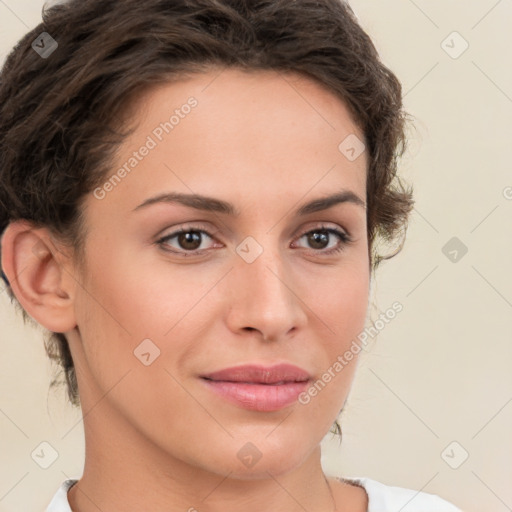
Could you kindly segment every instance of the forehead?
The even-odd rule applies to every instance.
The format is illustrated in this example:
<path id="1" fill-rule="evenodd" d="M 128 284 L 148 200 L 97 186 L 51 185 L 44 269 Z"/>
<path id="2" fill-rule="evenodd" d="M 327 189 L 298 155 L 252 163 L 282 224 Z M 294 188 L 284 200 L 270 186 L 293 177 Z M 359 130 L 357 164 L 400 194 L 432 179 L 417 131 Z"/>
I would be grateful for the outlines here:
<path id="1" fill-rule="evenodd" d="M 138 122 L 141 129 L 146 131 L 151 127 L 146 122 L 154 122 L 152 118 L 156 113 L 161 118 L 167 112 L 172 113 L 186 97 L 194 96 L 200 104 L 201 109 L 194 109 L 194 115 L 200 113 L 218 115 L 216 122 L 226 125 L 227 119 L 232 124 L 237 122 L 243 124 L 245 128 L 252 126 L 260 128 L 259 121 L 265 119 L 267 131 L 271 131 L 276 121 L 286 122 L 287 118 L 302 116 L 306 127 L 328 129 L 332 131 L 347 130 L 358 135 L 362 140 L 364 136 L 344 100 L 321 83 L 305 75 L 292 71 L 262 70 L 212 67 L 209 71 L 190 73 L 174 80 L 150 86 L 138 93 L 130 102 L 129 113 L 130 117 Z"/>
<path id="2" fill-rule="evenodd" d="M 136 129 L 119 148 L 112 174 L 124 167 L 123 178 L 113 186 L 106 199 L 116 199 L 116 206 L 130 211 L 150 195 L 167 191 L 204 194 L 254 204 L 272 196 L 289 201 L 311 192 L 316 197 L 340 188 L 349 188 L 364 197 L 367 161 L 365 152 L 356 159 L 347 158 L 343 145 L 345 140 L 363 142 L 364 136 L 342 100 L 319 83 L 297 73 L 282 73 L 275 71 L 244 71 L 236 69 L 218 69 L 191 75 L 185 79 L 156 85 L 141 93 L 132 104 L 129 112 Z"/>

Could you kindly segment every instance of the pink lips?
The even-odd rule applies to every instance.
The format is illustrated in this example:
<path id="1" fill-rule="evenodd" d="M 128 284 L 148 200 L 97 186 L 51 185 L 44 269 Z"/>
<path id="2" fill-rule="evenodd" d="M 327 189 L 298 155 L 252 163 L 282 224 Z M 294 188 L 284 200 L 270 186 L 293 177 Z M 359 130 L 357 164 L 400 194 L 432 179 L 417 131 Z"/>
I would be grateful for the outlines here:
<path id="1" fill-rule="evenodd" d="M 259 411 L 276 411 L 294 403 L 301 392 L 306 389 L 311 377 L 306 371 L 296 366 L 288 364 L 280 364 L 272 366 L 248 365 L 229 368 L 201 376 L 203 380 L 209 388 L 229 401 L 243 408 Z"/>

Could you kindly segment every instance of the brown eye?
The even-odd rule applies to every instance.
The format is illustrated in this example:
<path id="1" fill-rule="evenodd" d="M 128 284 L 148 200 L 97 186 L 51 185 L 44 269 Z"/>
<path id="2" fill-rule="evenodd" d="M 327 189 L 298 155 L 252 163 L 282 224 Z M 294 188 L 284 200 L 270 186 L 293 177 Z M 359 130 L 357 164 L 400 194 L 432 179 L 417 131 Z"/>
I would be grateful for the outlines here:
<path id="1" fill-rule="evenodd" d="M 205 230 L 188 228 L 179 230 L 163 237 L 156 242 L 160 246 L 166 251 L 175 253 L 184 256 L 191 256 L 201 254 L 208 249 L 204 248 L 200 249 L 205 236 L 212 239 L 212 235 Z M 175 239 L 174 246 L 169 242 Z"/>
<path id="2" fill-rule="evenodd" d="M 196 231 L 189 231 L 187 232 L 183 232 L 177 235 L 177 241 L 181 248 L 189 250 L 197 250 L 201 244 L 201 236 L 200 232 Z"/>
<path id="3" fill-rule="evenodd" d="M 298 240 L 306 238 L 308 244 L 314 251 L 323 254 L 331 254 L 339 252 L 344 249 L 345 246 L 352 241 L 348 234 L 337 229 L 324 227 L 321 227 L 304 233 Z M 330 248 L 326 249 L 331 241 L 333 234 L 338 238 L 339 242 L 338 244 Z"/>
<path id="4" fill-rule="evenodd" d="M 317 231 L 311 232 L 304 236 L 308 236 L 308 242 L 313 248 L 321 250 L 325 248 L 329 243 L 329 237 L 330 239 L 329 233 L 325 230 Z"/>

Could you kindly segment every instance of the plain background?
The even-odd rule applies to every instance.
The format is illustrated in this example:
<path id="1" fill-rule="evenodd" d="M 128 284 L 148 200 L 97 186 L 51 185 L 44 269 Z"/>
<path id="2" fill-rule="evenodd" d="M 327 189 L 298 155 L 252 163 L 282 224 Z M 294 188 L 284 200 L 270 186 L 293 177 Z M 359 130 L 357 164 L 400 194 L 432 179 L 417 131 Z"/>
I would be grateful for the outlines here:
<path id="1" fill-rule="evenodd" d="M 385 63 L 397 74 L 404 87 L 406 109 L 414 116 L 416 129 L 410 133 L 410 149 L 403 161 L 402 174 L 414 187 L 416 203 L 403 252 L 380 267 L 374 289 L 373 321 L 396 300 L 404 309 L 374 338 L 362 356 L 349 400 L 341 418 L 343 445 L 329 433 L 323 441 L 323 465 L 328 474 L 371 477 L 388 485 L 412 488 L 442 496 L 468 512 L 512 510 L 512 342 L 510 323 L 512 308 L 512 176 L 509 153 L 512 118 L 512 68 L 509 61 L 512 48 L 512 2 L 505 0 L 454 1 L 440 0 L 352 0 L 351 5 L 378 48 Z M 24 324 L 5 294 L 0 292 L 1 357 L 0 362 L 0 511 L 44 510 L 60 483 L 67 477 L 80 477 L 83 465 L 83 430 L 80 412 L 66 403 L 64 392 L 48 392 L 52 368 L 44 353 L 41 332 Z M 18 39 L 40 21 L 42 0 L 0 0 L 0 57 L 2 61 Z M 59 458 L 47 469 L 42 469 L 30 455 L 44 441 L 55 449 Z"/>

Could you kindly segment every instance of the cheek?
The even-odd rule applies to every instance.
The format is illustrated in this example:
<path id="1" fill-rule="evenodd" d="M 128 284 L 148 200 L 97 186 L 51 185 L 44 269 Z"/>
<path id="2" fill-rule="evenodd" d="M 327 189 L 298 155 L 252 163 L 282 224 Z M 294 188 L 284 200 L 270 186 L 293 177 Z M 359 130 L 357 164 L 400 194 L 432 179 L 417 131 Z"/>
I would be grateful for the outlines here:
<path id="1" fill-rule="evenodd" d="M 83 342 L 83 368 L 87 373 L 84 377 L 84 382 L 93 382 L 93 387 L 86 384 L 89 404 L 95 404 L 108 392 L 108 397 L 104 404 L 109 403 L 133 425 L 137 425 L 151 437 L 159 435 L 159 431 L 171 425 L 179 429 L 181 418 L 175 415 L 175 410 L 188 410 L 183 419 L 182 431 L 186 432 L 190 422 L 204 422 L 206 418 L 199 407 L 190 407 L 194 402 L 180 383 L 183 377 L 176 372 L 186 352 L 186 338 L 180 325 L 173 331 L 173 326 L 185 314 L 183 301 L 172 302 L 173 293 L 169 292 L 162 298 L 162 283 L 151 283 L 132 274 L 125 279 L 119 267 L 102 274 L 97 272 L 87 285 L 87 293 L 82 294 L 78 305 L 80 312 L 78 321 Z M 176 315 L 170 314 L 175 309 Z"/>
<path id="2" fill-rule="evenodd" d="M 315 279 L 308 280 L 308 284 L 304 284 L 304 290 L 309 286 L 310 291 L 308 296 L 314 310 L 327 326 L 321 329 L 326 335 L 325 341 L 333 348 L 340 348 L 363 330 L 368 306 L 370 274 L 369 276 L 368 260 L 364 249 L 353 253 L 335 269 L 331 269 Z"/>
<path id="3" fill-rule="evenodd" d="M 191 267 L 171 276 L 162 274 L 155 265 L 148 265 L 136 260 L 129 251 L 113 253 L 106 247 L 103 255 L 95 254 L 84 284 L 84 291 L 79 294 L 77 302 L 77 321 L 83 341 L 83 356 L 89 374 L 103 393 L 130 372 L 122 384 L 124 399 L 120 393 L 117 398 L 125 401 L 128 408 L 137 401 L 147 403 L 148 397 L 143 394 L 153 395 L 156 390 L 168 397 L 180 397 L 180 388 L 165 369 L 181 381 L 180 370 L 193 347 L 194 329 L 199 324 L 196 311 L 202 312 L 202 324 L 205 317 L 202 307 L 208 301 L 198 304 L 209 288 L 211 281 L 193 271 Z M 116 261 L 116 264 L 102 265 L 102 261 Z"/>
<path id="4" fill-rule="evenodd" d="M 344 340 L 350 338 L 359 333 L 363 329 L 368 305 L 369 279 L 367 274 L 362 272 L 345 275 L 338 280 L 334 280 L 325 287 L 325 292 L 321 292 L 323 297 L 322 302 L 323 309 L 333 325 L 332 329 L 336 334 L 336 338 Z"/>
<path id="5" fill-rule="evenodd" d="M 322 383 L 318 388 L 324 396 L 324 400 L 317 400 L 315 407 L 321 407 L 324 401 L 336 403 L 348 393 L 361 351 L 360 344 L 358 337 L 364 329 L 368 306 L 369 280 L 369 272 L 366 264 L 367 260 L 363 258 L 352 266 L 348 266 L 328 279 L 322 281 L 321 290 L 317 287 L 315 296 L 320 298 L 312 302 L 320 320 L 315 320 L 319 346 L 322 350 L 323 373 L 320 377 L 323 382 L 329 384 L 324 387 L 330 389 L 325 391 Z M 343 357 L 347 352 L 349 357 Z"/>

